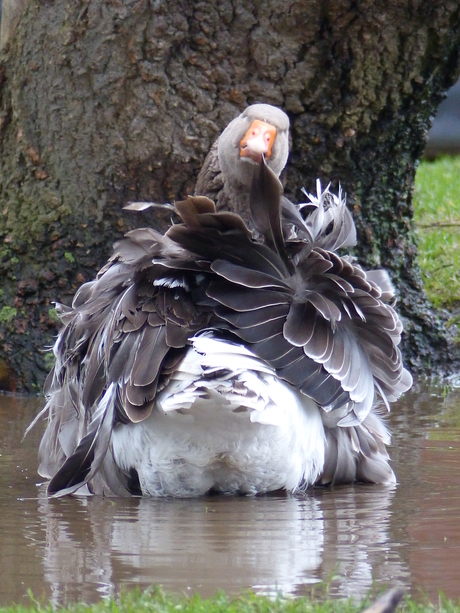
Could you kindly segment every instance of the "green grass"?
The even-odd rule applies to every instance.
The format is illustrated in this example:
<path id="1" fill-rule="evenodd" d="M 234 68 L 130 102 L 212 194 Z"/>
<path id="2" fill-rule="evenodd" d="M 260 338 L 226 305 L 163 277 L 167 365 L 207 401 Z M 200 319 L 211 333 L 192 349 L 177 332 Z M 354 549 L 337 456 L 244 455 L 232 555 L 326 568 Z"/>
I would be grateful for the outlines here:
<path id="1" fill-rule="evenodd" d="M 0 607 L 0 613 L 71 613 L 175 613 L 179 612 L 194 613 L 359 613 L 373 601 L 369 600 L 359 604 L 352 600 L 337 600 L 317 601 L 307 597 L 294 598 L 277 598 L 273 599 L 248 592 L 232 598 L 222 593 L 206 600 L 197 595 L 186 597 L 167 594 L 160 588 L 155 587 L 143 592 L 136 590 L 123 593 L 119 599 L 104 599 L 93 605 L 75 604 L 65 608 L 53 608 L 51 604 L 45 604 L 33 599 L 30 607 L 19 605 Z M 441 597 L 435 606 L 427 601 L 419 603 L 407 597 L 397 608 L 397 613 L 460 613 L 460 604 Z"/>
<path id="2" fill-rule="evenodd" d="M 432 161 L 422 161 L 416 174 L 414 200 L 414 216 L 417 229 L 419 260 L 426 292 L 431 302 L 438 308 L 454 309 L 460 305 L 460 157 L 445 157 Z"/>

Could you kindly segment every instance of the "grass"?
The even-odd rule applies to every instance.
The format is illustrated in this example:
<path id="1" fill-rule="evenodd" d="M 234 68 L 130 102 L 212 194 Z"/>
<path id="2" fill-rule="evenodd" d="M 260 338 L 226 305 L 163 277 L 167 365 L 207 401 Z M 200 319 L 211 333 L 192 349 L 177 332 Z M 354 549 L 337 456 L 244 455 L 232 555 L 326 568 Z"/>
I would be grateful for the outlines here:
<path id="1" fill-rule="evenodd" d="M 452 311 L 460 306 L 460 157 L 445 157 L 432 161 L 422 161 L 416 174 L 414 198 L 414 217 L 417 229 L 419 256 L 419 262 L 427 295 L 431 302 L 437 307 Z"/>
<path id="2" fill-rule="evenodd" d="M 190 613 L 358 613 L 370 604 L 370 600 L 365 603 L 358 604 L 352 600 L 338 600 L 316 601 L 307 597 L 289 598 L 280 597 L 273 599 L 248 592 L 232 598 L 222 593 L 206 600 L 197 595 L 186 597 L 167 594 L 158 586 L 145 591 L 135 590 L 123 593 L 118 599 L 105 599 L 93 605 L 75 604 L 57 609 L 50 604 L 43 604 L 31 598 L 32 602 L 31 606 L 15 605 L 0 608 L 0 613 L 71 613 L 175 613 L 179 612 Z M 441 597 L 435 606 L 427 601 L 421 604 L 407 597 L 396 609 L 402 613 L 460 613 L 460 604 Z"/>

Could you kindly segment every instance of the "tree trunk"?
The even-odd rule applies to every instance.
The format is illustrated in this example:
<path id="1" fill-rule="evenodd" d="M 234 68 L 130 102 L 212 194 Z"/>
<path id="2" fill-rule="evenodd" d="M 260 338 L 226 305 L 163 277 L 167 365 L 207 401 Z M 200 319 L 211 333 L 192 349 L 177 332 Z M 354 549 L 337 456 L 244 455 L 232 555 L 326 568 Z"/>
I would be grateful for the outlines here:
<path id="1" fill-rule="evenodd" d="M 299 202 L 301 186 L 314 191 L 316 178 L 343 186 L 357 223 L 360 243 L 358 256 L 366 266 L 388 267 L 397 286 L 406 328 L 404 348 L 411 369 L 446 364 L 451 354 L 439 319 L 432 314 L 422 292 L 411 225 L 411 199 L 415 170 L 434 111 L 460 70 L 460 8 L 457 2 L 414 0 L 328 0 L 231 0 L 189 2 L 182 0 L 29 0 L 14 34 L 2 51 L 0 131 L 1 139 L 0 232 L 3 238 L 0 256 L 3 280 L 0 298 L 0 378 L 3 389 L 40 390 L 51 358 L 43 349 L 52 343 L 58 327 L 52 300 L 69 303 L 78 285 L 92 277 L 111 252 L 111 244 L 131 227 L 167 222 L 144 214 L 122 212 L 127 200 L 170 201 L 192 191 L 197 173 L 210 146 L 225 125 L 248 104 L 265 101 L 287 110 L 292 120 L 292 151 L 287 172 L 287 193 Z"/>

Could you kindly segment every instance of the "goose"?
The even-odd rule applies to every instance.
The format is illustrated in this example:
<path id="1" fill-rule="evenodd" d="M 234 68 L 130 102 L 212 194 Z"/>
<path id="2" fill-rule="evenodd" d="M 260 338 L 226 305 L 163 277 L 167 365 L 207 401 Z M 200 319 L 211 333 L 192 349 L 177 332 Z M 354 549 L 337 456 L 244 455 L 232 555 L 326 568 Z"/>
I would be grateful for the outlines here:
<path id="1" fill-rule="evenodd" d="M 289 119 L 282 110 L 265 104 L 252 105 L 228 125 L 211 149 L 197 180 L 195 194 L 174 204 L 179 219 L 163 234 L 147 226 L 128 232 L 94 280 L 81 285 L 70 306 L 56 305 L 63 325 L 54 345 L 55 364 L 45 384 L 46 404 L 35 420 L 45 415 L 49 421 L 39 447 L 39 473 L 48 480 L 48 496 L 78 495 L 191 497 L 214 493 L 255 495 L 272 491 L 303 492 L 307 487 L 364 482 L 393 486 L 396 481 L 387 449 L 391 437 L 384 420 L 391 403 L 411 386 L 411 376 L 403 365 L 399 346 L 403 326 L 394 309 L 394 291 L 386 271 L 366 271 L 342 250 L 356 243 L 356 231 L 341 190 L 336 194 L 318 184 L 316 194 L 306 195 L 306 202 L 296 206 L 285 197 L 279 178 L 288 158 Z"/>

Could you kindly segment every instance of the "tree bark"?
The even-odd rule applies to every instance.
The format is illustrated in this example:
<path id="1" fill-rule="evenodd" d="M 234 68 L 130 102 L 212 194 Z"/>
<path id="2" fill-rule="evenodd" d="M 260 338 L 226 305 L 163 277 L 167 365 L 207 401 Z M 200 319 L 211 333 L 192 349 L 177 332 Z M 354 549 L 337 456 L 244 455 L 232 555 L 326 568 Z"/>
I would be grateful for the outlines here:
<path id="1" fill-rule="evenodd" d="M 121 210 L 129 200 L 170 201 L 191 192 L 203 158 L 224 126 L 248 104 L 267 101 L 289 112 L 292 124 L 292 151 L 286 175 L 286 193 L 299 202 L 301 186 L 314 191 L 316 177 L 344 188 L 358 227 L 360 260 L 367 266 L 388 268 L 398 289 L 405 324 L 404 351 L 411 370 L 446 365 L 453 355 L 440 318 L 431 312 L 423 292 L 416 261 L 411 202 L 415 171 L 435 109 L 460 71 L 460 6 L 453 0 L 359 0 L 211 1 L 159 0 L 30 0 L 2 54 L 0 96 L 1 163 L 0 216 L 2 288 L 0 295 L 0 388 L 39 391 L 49 366 L 50 355 L 42 350 L 53 341 L 58 325 L 52 301 L 69 303 L 78 285 L 92 277 L 111 252 L 111 244 L 131 227 L 150 224 L 163 225 L 169 220 Z"/>

